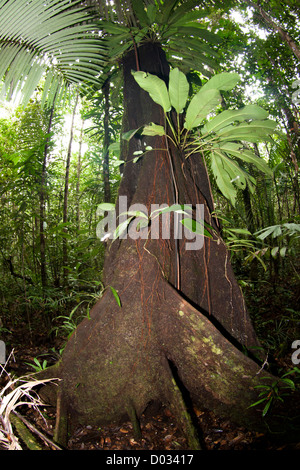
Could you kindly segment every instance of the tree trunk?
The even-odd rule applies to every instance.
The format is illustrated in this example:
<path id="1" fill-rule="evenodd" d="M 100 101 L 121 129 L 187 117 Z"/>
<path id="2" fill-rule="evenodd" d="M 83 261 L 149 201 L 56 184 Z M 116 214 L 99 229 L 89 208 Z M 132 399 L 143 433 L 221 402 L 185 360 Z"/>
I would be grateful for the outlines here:
<path id="1" fill-rule="evenodd" d="M 242 352 L 243 347 L 250 349 L 259 345 L 244 304 L 244 299 L 234 276 L 226 247 L 218 233 L 218 224 L 212 216 L 213 204 L 207 172 L 200 154 L 188 160 L 174 145 L 167 148 L 164 137 L 136 137 L 127 142 L 123 140 L 122 159 L 126 162 L 118 196 L 127 196 L 128 207 L 134 203 L 145 204 L 150 215 L 150 204 L 174 204 L 174 184 L 170 165 L 172 161 L 179 203 L 204 204 L 205 218 L 215 229 L 214 239 L 206 239 L 201 249 L 187 251 L 184 239 L 178 241 L 178 253 L 174 239 L 128 239 L 118 240 L 108 246 L 104 270 L 104 283 L 117 289 L 122 305 L 120 309 L 109 288 L 92 310 L 89 317 L 80 324 L 68 342 L 61 361 L 51 374 L 62 379 L 59 395 L 59 416 L 68 417 L 70 425 L 120 422 L 133 416 L 139 417 L 150 403 L 156 401 L 170 406 L 187 436 L 191 447 L 197 448 L 197 440 L 187 412 L 187 394 L 194 405 L 211 410 L 240 424 L 259 428 L 261 424 L 261 412 L 249 407 L 257 398 L 256 385 L 260 382 L 259 365 Z M 124 132 L 150 122 L 165 125 L 162 111 L 134 81 L 130 71 L 136 68 L 136 57 L 132 51 L 123 60 L 125 106 L 123 128 Z M 166 58 L 159 45 L 147 43 L 139 48 L 139 68 L 168 80 L 168 69 Z M 132 163 L 133 153 L 148 144 L 154 148 L 136 163 Z"/>
<path id="2" fill-rule="evenodd" d="M 278 33 L 289 48 L 293 53 L 298 60 L 300 60 L 300 49 L 298 45 L 295 41 L 281 26 L 277 24 L 267 12 L 258 4 L 250 0 L 245 1 L 258 12 L 263 20 L 267 26 L 271 27 L 274 31 Z"/>
<path id="3" fill-rule="evenodd" d="M 80 186 L 81 168 L 82 148 L 83 141 L 84 125 L 84 119 L 82 119 L 80 134 L 79 145 L 77 164 L 77 169 L 76 190 L 76 217 L 77 229 L 79 233 L 80 227 Z"/>
<path id="4" fill-rule="evenodd" d="M 108 79 L 102 87 L 105 102 L 104 111 L 104 139 L 103 146 L 104 150 L 103 167 L 104 194 L 104 202 L 110 202 L 111 198 L 109 170 L 109 146 L 110 142 L 109 127 L 109 97 L 110 83 Z"/>
<path id="5" fill-rule="evenodd" d="M 42 287 L 45 287 L 47 282 L 46 257 L 46 250 L 45 227 L 44 228 L 45 220 L 45 210 L 46 188 L 46 178 L 47 160 L 49 144 L 50 139 L 49 135 L 51 130 L 54 111 L 54 107 L 52 107 L 50 111 L 47 133 L 48 135 L 45 145 L 44 150 L 44 156 L 43 160 L 41 180 L 40 199 L 40 260 L 41 258 L 40 265 L 41 281 Z"/>
<path id="6" fill-rule="evenodd" d="M 70 160 L 71 160 L 72 148 L 73 141 L 74 125 L 75 115 L 78 102 L 78 95 L 77 93 L 75 104 L 73 110 L 71 124 L 70 136 L 69 141 L 67 155 L 65 175 L 64 195 L 63 214 L 63 223 L 64 225 L 63 230 L 65 234 L 63 238 L 63 273 L 64 285 L 67 281 L 67 273 L 68 255 L 67 236 L 66 238 L 67 233 L 67 229 L 66 225 L 68 220 L 68 204 L 69 182 Z"/>

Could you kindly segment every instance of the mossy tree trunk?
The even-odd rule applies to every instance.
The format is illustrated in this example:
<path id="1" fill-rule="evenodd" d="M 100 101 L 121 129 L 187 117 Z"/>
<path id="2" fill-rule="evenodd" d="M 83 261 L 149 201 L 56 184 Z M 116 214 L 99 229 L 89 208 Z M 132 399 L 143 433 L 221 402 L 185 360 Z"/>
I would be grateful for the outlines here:
<path id="1" fill-rule="evenodd" d="M 118 422 L 133 416 L 139 418 L 149 403 L 158 401 L 171 407 L 189 440 L 191 447 L 197 448 L 196 440 L 188 413 L 187 395 L 194 405 L 212 410 L 221 416 L 226 416 L 240 424 L 260 427 L 260 413 L 249 407 L 257 398 L 256 386 L 260 381 L 259 365 L 242 352 L 243 347 L 250 349 L 259 345 L 245 306 L 243 297 L 232 270 L 228 253 L 219 233 L 218 223 L 211 216 L 214 207 L 206 168 L 200 154 L 186 160 L 178 148 L 170 146 L 168 152 L 165 137 L 145 137 L 123 142 L 122 157 L 126 162 L 118 196 L 127 196 L 128 207 L 134 203 L 143 204 L 150 210 L 150 204 L 174 204 L 174 181 L 171 175 L 171 162 L 174 171 L 179 204 L 205 204 L 205 218 L 215 229 L 214 239 L 206 238 L 201 250 L 185 250 L 186 240 L 181 239 L 177 248 L 174 239 L 131 239 L 117 240 L 108 246 L 104 270 L 104 283 L 117 289 L 122 305 L 120 309 L 109 288 L 90 312 L 90 318 L 83 321 L 69 340 L 60 363 L 52 374 L 61 378 L 59 401 L 72 426 L 80 423 L 100 425 L 105 423 Z M 135 82 L 130 71 L 136 68 L 136 57 L 132 51 L 123 60 L 124 84 L 124 132 L 152 121 L 164 125 L 164 117 L 161 110 Z M 168 67 L 166 59 L 159 45 L 148 43 L 139 48 L 139 64 L 141 70 L 156 74 L 167 81 Z M 131 162 L 134 151 L 144 148 L 146 143 L 154 149 L 136 163 Z"/>

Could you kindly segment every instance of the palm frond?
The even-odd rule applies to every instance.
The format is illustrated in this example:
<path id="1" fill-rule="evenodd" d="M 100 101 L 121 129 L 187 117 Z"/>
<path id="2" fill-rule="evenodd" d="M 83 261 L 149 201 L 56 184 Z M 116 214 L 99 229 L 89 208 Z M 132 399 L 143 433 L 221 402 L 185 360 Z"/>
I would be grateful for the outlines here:
<path id="1" fill-rule="evenodd" d="M 79 1 L 74 1 L 70 4 L 69 0 L 33 0 L 26 2 L 22 0 L 0 0 L 0 79 L 4 82 L 1 92 L 2 97 L 12 97 L 21 92 L 23 96 L 22 102 L 26 104 L 44 74 L 46 79 L 45 93 L 49 93 L 48 100 L 45 95 L 42 100 L 52 106 L 54 98 L 59 96 L 64 88 L 72 83 L 83 87 L 83 82 L 97 83 L 102 69 L 106 62 L 106 48 L 104 40 L 98 34 L 99 28 L 88 6 L 81 6 Z"/>
<path id="2" fill-rule="evenodd" d="M 210 77 L 209 70 L 216 67 L 216 63 L 212 58 L 218 58 L 217 47 L 221 39 L 206 28 L 202 20 L 207 14 L 207 2 L 202 4 L 206 7 L 201 7 L 202 2 L 198 0 L 166 0 L 162 1 L 152 0 L 118 0 L 110 1 L 108 6 L 104 0 L 98 0 L 99 11 L 106 6 L 106 13 L 100 22 L 100 26 L 107 38 L 109 46 L 111 62 L 114 62 L 136 44 L 148 40 L 152 40 L 160 42 L 166 53 L 170 64 L 174 66 L 181 66 L 188 69 L 195 68 Z M 193 56 L 198 56 L 198 62 L 197 67 L 193 66 Z M 89 3 L 95 2 L 97 0 L 89 0 Z"/>
<path id="3" fill-rule="evenodd" d="M 69 85 L 76 84 L 82 90 L 100 88 L 106 76 L 109 67 L 114 68 L 117 60 L 131 48 L 147 40 L 160 42 L 166 53 L 171 65 L 191 69 L 196 69 L 209 76 L 209 70 L 215 67 L 217 36 L 208 31 L 202 21 L 205 12 L 201 2 L 194 0 L 110 0 L 32 0 L 0 0 L 0 78 L 3 82 L 0 98 L 10 98 L 22 95 L 22 101 L 25 105 L 43 77 L 45 82 L 42 103 L 52 106 L 53 102 L 64 96 Z M 197 65 L 193 57 L 197 58 Z"/>

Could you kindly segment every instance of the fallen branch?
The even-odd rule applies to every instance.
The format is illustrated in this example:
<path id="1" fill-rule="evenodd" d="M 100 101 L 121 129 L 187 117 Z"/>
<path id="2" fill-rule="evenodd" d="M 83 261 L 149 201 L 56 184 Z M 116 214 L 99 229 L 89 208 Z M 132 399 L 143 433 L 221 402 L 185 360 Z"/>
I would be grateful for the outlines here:
<path id="1" fill-rule="evenodd" d="M 16 429 L 17 433 L 21 439 L 25 444 L 29 450 L 42 450 L 42 448 L 28 429 L 19 417 L 13 412 L 10 417 L 11 422 L 15 429 Z"/>
<path id="2" fill-rule="evenodd" d="M 20 420 L 28 427 L 30 431 L 38 435 L 40 439 L 41 439 L 47 444 L 54 448 L 56 450 L 61 450 L 63 449 L 56 444 L 49 438 L 42 433 L 42 432 L 37 429 L 25 418 L 21 415 L 15 411 L 13 411 L 13 414 Z M 21 438 L 23 439 L 22 435 Z"/>

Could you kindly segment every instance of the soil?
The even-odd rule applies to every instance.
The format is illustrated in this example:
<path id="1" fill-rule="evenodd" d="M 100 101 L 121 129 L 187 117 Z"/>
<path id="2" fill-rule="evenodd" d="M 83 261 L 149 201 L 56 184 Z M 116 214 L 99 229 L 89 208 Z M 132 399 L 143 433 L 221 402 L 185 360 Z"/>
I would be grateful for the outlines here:
<path id="1" fill-rule="evenodd" d="M 79 427 L 69 439 L 66 450 L 77 450 L 136 451 L 144 450 L 151 451 L 181 451 L 190 450 L 184 437 L 169 409 L 165 407 L 150 407 L 141 418 L 140 422 L 142 434 L 142 439 L 135 439 L 131 421 L 126 422 L 121 425 L 101 426 L 102 427 L 85 426 Z M 296 441 L 292 434 L 283 438 L 279 435 L 268 435 L 249 431 L 235 425 L 229 421 L 217 418 L 211 411 L 194 409 L 194 413 L 202 448 L 206 450 L 300 450 L 300 442 Z M 57 360 L 52 348 L 26 346 L 26 348 L 19 347 L 13 350 L 13 355 L 6 368 L 10 375 L 19 377 L 32 373 L 33 369 L 29 364 L 34 364 L 34 358 L 38 358 L 41 364 L 45 358 L 49 366 Z M 48 406 L 41 406 L 39 410 L 26 406 L 19 407 L 17 411 L 45 436 L 52 440 L 55 424 L 55 409 Z M 300 416 L 300 410 L 299 401 L 290 404 L 291 408 L 291 416 Z M 44 450 L 54 450 L 55 447 L 36 436 L 35 437 L 40 443 Z M 7 379 L 3 373 L 0 382 L 0 390 Z M 26 445 L 21 442 L 22 448 L 26 449 Z"/>

